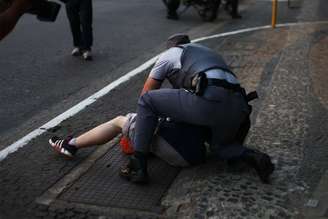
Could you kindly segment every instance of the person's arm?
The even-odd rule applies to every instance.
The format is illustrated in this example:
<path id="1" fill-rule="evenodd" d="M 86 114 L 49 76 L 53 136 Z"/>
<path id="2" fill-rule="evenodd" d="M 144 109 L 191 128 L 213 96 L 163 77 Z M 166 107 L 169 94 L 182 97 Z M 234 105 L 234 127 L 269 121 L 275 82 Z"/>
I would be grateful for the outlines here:
<path id="1" fill-rule="evenodd" d="M 32 3 L 33 0 L 13 0 L 12 4 L 11 5 L 7 10 L 0 14 L 0 41 L 9 33 L 11 32 L 22 15 L 31 7 Z"/>
<path id="2" fill-rule="evenodd" d="M 156 80 L 150 77 L 149 76 L 144 84 L 144 86 L 140 96 L 141 96 L 146 92 L 150 90 L 160 89 L 159 88 L 161 87 L 162 81 Z"/>
<path id="3" fill-rule="evenodd" d="M 172 70 L 175 66 L 174 64 L 176 59 L 180 60 L 180 57 L 175 57 L 176 51 L 172 51 L 172 49 L 169 49 L 162 53 L 151 70 L 149 75 L 145 83 L 144 84 L 141 94 L 141 96 L 146 92 L 150 90 L 152 90 L 159 89 L 166 78 L 168 73 L 172 71 Z"/>

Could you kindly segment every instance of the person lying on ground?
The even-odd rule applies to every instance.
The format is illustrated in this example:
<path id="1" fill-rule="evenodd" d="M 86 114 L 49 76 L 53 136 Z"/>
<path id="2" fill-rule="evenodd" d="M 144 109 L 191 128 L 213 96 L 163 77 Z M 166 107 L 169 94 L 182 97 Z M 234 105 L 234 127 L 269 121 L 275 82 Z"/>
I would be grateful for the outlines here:
<path id="1" fill-rule="evenodd" d="M 207 138 L 209 133 L 207 128 L 161 119 L 158 129 L 152 141 L 151 148 L 151 153 L 157 156 L 171 165 L 181 167 L 185 167 L 191 165 L 199 164 L 205 161 L 206 151 L 204 144 Z M 61 155 L 68 158 L 73 158 L 79 149 L 92 146 L 105 144 L 113 139 L 120 134 L 122 133 L 124 141 L 121 140 L 121 144 L 125 144 L 124 152 L 133 153 L 134 149 L 128 147 L 130 146 L 135 133 L 135 129 L 136 113 L 130 113 L 125 116 L 118 116 L 111 120 L 96 127 L 77 137 L 72 137 L 70 136 L 63 139 L 56 136 L 54 136 L 48 140 L 52 148 Z"/>

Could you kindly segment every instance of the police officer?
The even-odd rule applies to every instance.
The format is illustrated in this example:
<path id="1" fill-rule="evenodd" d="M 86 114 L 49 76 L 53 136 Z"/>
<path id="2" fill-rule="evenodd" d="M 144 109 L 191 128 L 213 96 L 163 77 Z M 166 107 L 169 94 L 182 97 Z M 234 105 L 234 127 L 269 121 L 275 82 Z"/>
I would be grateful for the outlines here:
<path id="1" fill-rule="evenodd" d="M 219 158 L 229 160 L 238 158 L 243 160 L 255 168 L 261 180 L 266 183 L 270 174 L 274 171 L 274 167 L 269 156 L 261 152 L 249 149 L 242 146 L 243 139 L 236 138 L 240 135 L 240 127 L 244 127 L 244 121 L 249 121 L 250 108 L 247 102 L 245 92 L 240 86 L 239 82 L 234 74 L 226 64 L 222 57 L 210 49 L 201 45 L 190 43 L 189 37 L 184 34 L 177 34 L 169 37 L 167 45 L 169 49 L 162 53 L 152 69 L 145 83 L 140 97 L 138 101 L 136 128 L 134 140 L 135 153 L 133 158 L 134 162 L 130 164 L 130 169 L 120 169 L 128 176 L 127 178 L 136 183 L 144 183 L 148 181 L 147 164 L 147 155 L 149 151 L 149 147 L 158 122 L 158 117 L 170 117 L 175 121 L 179 121 L 197 125 L 208 126 L 211 130 L 211 149 Z M 168 79 L 174 89 L 159 89 L 164 79 Z"/>

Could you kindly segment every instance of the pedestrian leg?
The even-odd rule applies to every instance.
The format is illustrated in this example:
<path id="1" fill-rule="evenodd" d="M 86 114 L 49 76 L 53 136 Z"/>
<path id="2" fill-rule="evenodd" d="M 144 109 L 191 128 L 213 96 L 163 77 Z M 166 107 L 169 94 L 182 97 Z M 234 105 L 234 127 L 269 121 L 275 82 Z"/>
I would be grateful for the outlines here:
<path id="1" fill-rule="evenodd" d="M 167 18 L 170 19 L 177 20 L 179 18 L 177 13 L 177 9 L 178 9 L 180 4 L 180 0 L 168 0 L 167 5 L 167 10 L 168 8 L 167 14 Z"/>
<path id="2" fill-rule="evenodd" d="M 124 116 L 119 116 L 115 118 L 92 129 L 76 138 L 75 145 L 75 146 L 79 148 L 91 146 L 96 145 L 100 145 L 108 142 L 122 132 L 123 125 L 127 122 L 127 118 Z"/>
<path id="3" fill-rule="evenodd" d="M 66 3 L 66 11 L 70 26 L 71 32 L 72 32 L 73 40 L 74 47 L 79 48 L 82 46 L 81 31 L 80 27 L 81 23 L 80 24 L 79 9 L 79 5 L 77 1 L 75 0 L 71 0 Z"/>
<path id="4" fill-rule="evenodd" d="M 91 49 L 93 42 L 92 16 L 93 16 L 92 9 L 92 0 L 83 0 L 81 1 L 80 10 L 80 18 L 82 30 L 82 38 L 83 50 L 91 50 Z"/>
<path id="5" fill-rule="evenodd" d="M 231 6 L 232 10 L 231 11 L 231 15 L 233 19 L 239 19 L 243 17 L 239 14 L 238 9 L 239 0 L 230 0 L 231 2 Z"/>

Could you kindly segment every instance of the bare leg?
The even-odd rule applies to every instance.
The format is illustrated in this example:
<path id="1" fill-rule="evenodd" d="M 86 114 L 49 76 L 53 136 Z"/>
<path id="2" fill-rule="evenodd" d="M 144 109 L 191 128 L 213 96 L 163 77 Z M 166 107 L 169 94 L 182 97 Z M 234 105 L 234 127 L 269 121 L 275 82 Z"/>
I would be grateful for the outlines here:
<path id="1" fill-rule="evenodd" d="M 100 145 L 106 143 L 111 140 L 115 137 L 122 132 L 123 125 L 127 122 L 127 118 L 124 116 L 117 116 L 117 117 L 92 129 L 87 132 L 76 138 L 75 146 L 78 148 L 87 147 L 96 145 Z"/>

